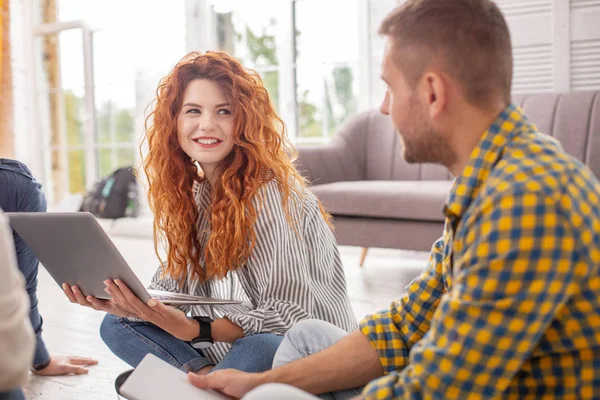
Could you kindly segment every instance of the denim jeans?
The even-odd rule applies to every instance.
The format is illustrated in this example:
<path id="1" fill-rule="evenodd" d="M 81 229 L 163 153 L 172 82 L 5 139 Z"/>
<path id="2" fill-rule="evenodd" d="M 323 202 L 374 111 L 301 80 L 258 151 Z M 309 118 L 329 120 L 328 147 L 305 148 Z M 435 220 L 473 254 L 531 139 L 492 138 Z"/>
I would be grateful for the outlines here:
<path id="1" fill-rule="evenodd" d="M 298 323 L 287 332 L 273 360 L 273 369 L 320 351 L 332 345 L 347 335 L 345 331 L 327 322 L 318 320 L 306 320 Z M 280 399 L 301 400 L 318 399 L 316 397 L 289 386 L 278 384 L 272 384 L 259 387 L 245 396 L 243 400 L 256 400 L 260 399 L 269 400 Z M 323 394 L 319 397 L 323 399 L 344 400 L 353 398 L 361 394 L 362 387 Z"/>
<path id="2" fill-rule="evenodd" d="M 0 208 L 5 212 L 45 212 L 47 207 L 45 196 L 41 188 L 41 184 L 35 180 L 27 166 L 15 160 L 0 158 Z M 30 320 L 36 335 L 36 348 L 33 365 L 41 365 L 48 362 L 50 356 L 48 352 L 42 337 L 42 329 L 43 321 L 38 309 L 37 290 L 37 280 L 39 261 L 31 249 L 14 230 L 13 234 L 18 266 L 26 281 L 26 287 L 30 302 Z M 23 398 L 19 391 L 9 393 L 0 393 L 0 399 L 16 399 Z"/>
<path id="3" fill-rule="evenodd" d="M 23 393 L 20 389 L 16 389 L 9 392 L 0 392 L 0 400 L 25 400 L 25 398 Z"/>
<path id="4" fill-rule="evenodd" d="M 107 314 L 102 322 L 100 329 L 101 338 L 115 355 L 132 367 L 136 367 L 146 354 L 151 353 L 169 363 L 182 370 L 195 372 L 206 366 L 214 365 L 208 358 L 204 357 L 201 351 L 194 348 L 188 343 L 177 338 L 150 323 L 133 321 Z M 233 343 L 230 350 L 223 360 L 216 365 L 214 369 L 222 369 L 231 368 L 247 372 L 261 372 L 271 369 L 273 357 L 284 337 L 272 334 L 256 334 L 239 339 Z"/>

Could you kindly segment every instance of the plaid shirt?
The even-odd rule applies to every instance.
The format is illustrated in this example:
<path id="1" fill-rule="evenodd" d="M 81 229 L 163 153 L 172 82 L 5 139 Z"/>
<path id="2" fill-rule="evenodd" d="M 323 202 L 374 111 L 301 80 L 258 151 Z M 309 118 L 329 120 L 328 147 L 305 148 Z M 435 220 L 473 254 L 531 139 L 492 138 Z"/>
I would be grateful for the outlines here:
<path id="1" fill-rule="evenodd" d="M 600 398 L 600 185 L 589 169 L 563 151 L 555 140 L 538 132 L 519 108 L 510 105 L 483 135 L 462 175 L 456 180 L 444 210 L 446 221 L 443 237 L 434 244 L 427 269 L 407 287 L 407 293 L 388 309 L 367 317 L 361 323 L 361 329 L 378 352 L 385 375 L 371 382 L 362 392 L 365 399 L 418 398 L 591 398 Z"/>

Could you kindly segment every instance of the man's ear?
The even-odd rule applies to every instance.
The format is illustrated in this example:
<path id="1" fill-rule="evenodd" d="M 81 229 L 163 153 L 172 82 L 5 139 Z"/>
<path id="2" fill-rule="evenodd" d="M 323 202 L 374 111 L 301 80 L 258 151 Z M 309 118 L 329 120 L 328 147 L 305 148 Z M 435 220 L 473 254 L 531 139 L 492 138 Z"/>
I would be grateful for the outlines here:
<path id="1" fill-rule="evenodd" d="M 447 84 L 440 74 L 435 72 L 426 72 L 423 76 L 423 80 L 425 101 L 431 118 L 435 118 L 439 116 L 445 108 L 447 103 L 448 89 Z"/>

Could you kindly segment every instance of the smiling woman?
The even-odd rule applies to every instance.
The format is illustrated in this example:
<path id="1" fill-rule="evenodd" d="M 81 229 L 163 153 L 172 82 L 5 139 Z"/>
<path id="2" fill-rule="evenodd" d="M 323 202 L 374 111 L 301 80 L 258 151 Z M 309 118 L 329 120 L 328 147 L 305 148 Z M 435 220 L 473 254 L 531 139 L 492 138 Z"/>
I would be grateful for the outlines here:
<path id="1" fill-rule="evenodd" d="M 213 81 L 205 79 L 196 79 L 189 83 L 184 93 L 183 100 L 183 105 L 177 119 L 177 127 L 180 144 L 185 153 L 200 163 L 204 174 L 208 177 L 214 176 L 215 169 L 233 149 L 234 144 L 233 140 L 234 122 L 230 106 L 220 86 Z"/>
<path id="2" fill-rule="evenodd" d="M 313 318 L 325 320 L 347 331 L 355 329 L 357 325 L 348 298 L 341 259 L 329 223 L 329 217 L 293 165 L 294 150 L 287 140 L 283 123 L 274 110 L 266 89 L 257 73 L 246 69 L 237 61 L 223 52 L 190 53 L 161 81 L 153 111 L 148 119 L 146 138 L 149 151 L 142 164 L 149 182 L 149 202 L 154 214 L 155 248 L 166 244 L 167 260 L 155 275 L 149 288 L 194 295 L 239 300 L 242 304 L 208 307 L 203 305 L 177 309 L 153 300 L 144 305 L 121 281 L 105 283 L 114 301 L 104 303 L 78 292 L 66 292 L 77 303 L 109 312 L 101 327 L 102 338 L 114 353 L 133 367 L 149 352 L 178 367 L 190 371 L 205 373 L 215 368 L 233 368 L 253 372 L 268 370 L 283 335 L 298 321 Z"/>

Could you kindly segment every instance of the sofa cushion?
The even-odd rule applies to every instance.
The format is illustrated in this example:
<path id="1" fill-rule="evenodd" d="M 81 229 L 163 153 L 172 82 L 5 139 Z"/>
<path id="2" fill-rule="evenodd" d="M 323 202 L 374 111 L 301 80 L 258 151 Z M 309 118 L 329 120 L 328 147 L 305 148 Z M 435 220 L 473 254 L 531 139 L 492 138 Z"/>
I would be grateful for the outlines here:
<path id="1" fill-rule="evenodd" d="M 311 190 L 322 202 L 326 210 L 334 215 L 353 216 L 443 222 L 444 218 L 442 209 L 452 187 L 452 181 L 346 181 L 312 186 Z"/>

